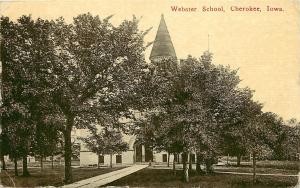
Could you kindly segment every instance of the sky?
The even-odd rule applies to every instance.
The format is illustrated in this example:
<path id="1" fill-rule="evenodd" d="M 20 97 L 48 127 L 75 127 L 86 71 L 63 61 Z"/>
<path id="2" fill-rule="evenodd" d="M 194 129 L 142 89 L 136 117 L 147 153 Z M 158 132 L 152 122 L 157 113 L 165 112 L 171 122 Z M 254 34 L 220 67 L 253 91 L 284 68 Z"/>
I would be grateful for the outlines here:
<path id="1" fill-rule="evenodd" d="M 177 54 L 178 59 L 185 58 L 190 54 L 195 57 L 200 57 L 202 53 L 208 49 L 208 34 L 209 36 L 209 49 L 213 54 L 213 63 L 218 64 L 228 65 L 235 69 L 239 69 L 238 73 L 242 81 L 240 87 L 249 87 L 255 91 L 254 99 L 264 104 L 263 110 L 275 112 L 285 119 L 296 118 L 300 121 L 300 3 L 296 0 L 224 0 L 96 0 L 24 1 L 0 0 L 0 14 L 9 17 L 14 20 L 23 15 L 31 14 L 33 18 L 54 19 L 62 16 L 69 24 L 74 17 L 80 14 L 89 12 L 94 15 L 99 15 L 101 19 L 114 14 L 110 21 L 115 25 L 119 25 L 123 19 L 131 19 L 133 14 L 140 19 L 140 29 L 145 30 L 151 27 L 153 28 L 145 38 L 145 42 L 150 42 L 154 40 L 160 19 L 162 13 L 163 14 Z M 244 11 L 231 11 L 231 7 L 259 7 L 262 12 Z M 171 10 L 171 6 L 175 6 L 187 8 L 196 8 L 195 12 L 175 12 Z M 223 8 L 224 12 L 202 12 L 203 7 Z M 267 11 L 267 6 L 271 7 L 282 8 L 283 11 Z M 151 49 L 151 45 L 144 54 L 148 60 Z"/>

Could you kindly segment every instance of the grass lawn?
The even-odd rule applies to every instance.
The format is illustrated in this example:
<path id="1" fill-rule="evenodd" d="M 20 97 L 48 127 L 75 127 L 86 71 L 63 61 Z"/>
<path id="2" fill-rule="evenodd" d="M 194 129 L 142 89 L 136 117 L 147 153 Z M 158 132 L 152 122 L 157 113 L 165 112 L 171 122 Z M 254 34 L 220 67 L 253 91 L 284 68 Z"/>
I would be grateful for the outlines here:
<path id="1" fill-rule="evenodd" d="M 298 170 L 281 169 L 271 168 L 262 168 L 258 167 L 256 170 L 257 173 L 268 174 L 279 174 L 292 175 L 296 175 L 298 174 Z M 238 172 L 249 173 L 253 173 L 253 168 L 251 167 L 227 167 L 229 168 L 218 169 L 214 171 L 221 172 Z"/>
<path id="2" fill-rule="evenodd" d="M 119 186 L 142 187 L 190 187 L 213 188 L 255 188 L 288 187 L 297 185 L 298 177 L 285 177 L 263 176 L 258 176 L 258 181 L 256 185 L 252 185 L 252 176 L 242 175 L 223 174 L 203 175 L 201 176 L 194 173 L 191 174 L 189 183 L 183 183 L 181 180 L 182 175 L 182 171 L 177 171 L 177 176 L 172 175 L 172 170 L 158 169 L 151 169 L 147 168 L 113 182 L 106 186 Z"/>
<path id="3" fill-rule="evenodd" d="M 295 170 L 299 171 L 300 170 L 299 161 L 258 161 L 257 166 L 258 167 L 269 168 L 286 169 L 291 170 Z"/>
<path id="4" fill-rule="evenodd" d="M 39 168 L 40 166 L 40 162 L 38 161 L 34 161 L 36 162 L 29 162 L 28 165 L 29 169 L 31 167 L 35 167 Z M 64 165 L 64 161 L 54 161 L 53 164 L 54 167 L 63 167 Z M 51 161 L 44 161 L 43 164 L 44 167 L 51 168 Z M 14 164 L 13 163 L 9 161 L 10 162 L 6 162 L 6 167 L 9 168 L 14 168 Z M 78 166 L 80 165 L 80 161 L 73 161 L 72 159 L 71 165 L 74 166 Z M 19 160 L 18 163 L 18 167 L 22 167 L 22 160 Z"/>
<path id="5" fill-rule="evenodd" d="M 266 168 L 287 169 L 285 170 L 295 170 L 299 171 L 300 169 L 299 161 L 270 161 L 264 160 L 266 161 L 257 161 L 257 167 Z M 252 166 L 252 162 L 246 161 L 248 162 L 243 162 L 245 161 L 241 162 L 241 166 L 244 167 L 250 167 Z M 230 166 L 236 166 L 236 163 L 230 163 Z"/>
<path id="6" fill-rule="evenodd" d="M 39 168 L 30 168 L 29 171 L 31 175 L 30 177 L 23 177 L 21 176 L 15 177 L 14 175 L 14 171 L 12 170 L 3 171 L 0 173 L 1 185 L 6 186 L 12 187 L 14 186 L 12 182 L 13 180 L 14 182 L 16 187 L 25 187 L 48 186 L 61 186 L 65 183 L 63 183 L 64 175 L 64 169 L 65 168 L 62 167 L 58 168 L 50 169 L 52 168 L 45 168 L 42 173 Z M 101 169 L 93 168 L 74 168 L 73 171 L 73 178 L 74 182 L 80 180 L 85 179 L 117 170 L 124 168 L 122 167 L 116 167 L 114 168 L 99 168 Z M 19 170 L 19 174 L 21 175 L 23 170 L 19 169 Z M 8 177 L 11 176 L 11 179 Z"/>

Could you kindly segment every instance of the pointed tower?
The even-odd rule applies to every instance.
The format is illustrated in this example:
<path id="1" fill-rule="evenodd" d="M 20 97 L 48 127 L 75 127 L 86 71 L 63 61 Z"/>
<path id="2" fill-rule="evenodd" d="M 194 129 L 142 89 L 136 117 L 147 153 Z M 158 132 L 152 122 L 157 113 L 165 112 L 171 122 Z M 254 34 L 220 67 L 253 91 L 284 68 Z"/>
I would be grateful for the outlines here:
<path id="1" fill-rule="evenodd" d="M 177 59 L 176 55 L 175 50 L 172 43 L 171 38 L 168 31 L 167 26 L 164 19 L 164 16 L 162 15 L 156 36 L 149 59 L 153 62 L 159 61 L 159 60 L 163 59 L 167 59 L 171 58 L 176 60 Z"/>

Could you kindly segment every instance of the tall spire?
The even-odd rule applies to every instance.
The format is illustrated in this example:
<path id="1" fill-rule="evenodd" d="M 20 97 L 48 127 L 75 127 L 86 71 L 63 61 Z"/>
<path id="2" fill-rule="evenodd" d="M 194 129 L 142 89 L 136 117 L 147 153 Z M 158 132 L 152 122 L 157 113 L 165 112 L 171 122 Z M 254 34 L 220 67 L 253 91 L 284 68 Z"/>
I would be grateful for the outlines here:
<path id="1" fill-rule="evenodd" d="M 153 44 L 152 50 L 149 58 L 151 61 L 157 58 L 173 58 L 177 59 L 176 55 L 175 50 L 172 43 L 171 38 L 168 31 L 167 26 L 165 22 L 163 14 L 162 13 L 160 23 L 158 29 L 155 40 Z"/>

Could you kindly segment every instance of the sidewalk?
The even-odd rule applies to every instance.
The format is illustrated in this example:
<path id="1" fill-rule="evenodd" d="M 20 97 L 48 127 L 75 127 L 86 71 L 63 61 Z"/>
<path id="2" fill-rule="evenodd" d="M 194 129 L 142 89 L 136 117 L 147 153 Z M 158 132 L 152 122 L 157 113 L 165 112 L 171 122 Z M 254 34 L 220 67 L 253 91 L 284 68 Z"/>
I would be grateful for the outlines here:
<path id="1" fill-rule="evenodd" d="M 300 171 L 298 174 L 298 182 L 296 186 L 293 188 L 300 188 Z"/>
<path id="2" fill-rule="evenodd" d="M 149 166 L 147 165 L 134 165 L 130 167 L 129 167 L 119 170 L 104 174 L 94 177 L 80 181 L 68 185 L 62 186 L 65 188 L 90 188 L 99 187 L 107 184 L 123 177 L 138 171 L 147 167 Z"/>

